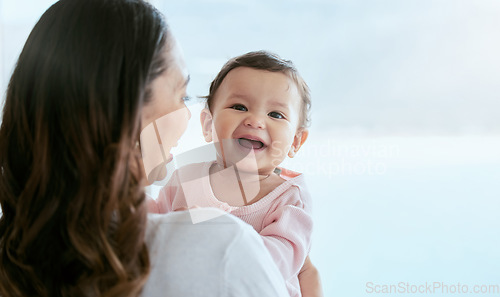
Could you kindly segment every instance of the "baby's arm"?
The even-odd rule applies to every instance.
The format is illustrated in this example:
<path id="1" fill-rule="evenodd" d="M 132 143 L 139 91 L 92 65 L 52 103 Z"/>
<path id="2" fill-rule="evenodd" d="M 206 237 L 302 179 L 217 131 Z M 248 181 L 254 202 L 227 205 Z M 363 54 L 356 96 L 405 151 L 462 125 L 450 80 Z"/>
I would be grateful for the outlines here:
<path id="1" fill-rule="evenodd" d="M 299 191 L 295 186 L 292 190 L 291 196 L 287 195 L 286 201 L 269 212 L 263 223 L 264 227 L 260 233 L 265 244 L 285 279 L 287 280 L 299 273 L 309 252 L 312 229 L 313 224 L 309 208 L 304 201 L 299 198 L 293 199 L 293 197 L 299 197 Z"/>
<path id="2" fill-rule="evenodd" d="M 312 263 L 308 255 L 298 276 L 301 290 L 302 297 L 323 297 L 323 295 L 319 273 L 315 266 Z"/>

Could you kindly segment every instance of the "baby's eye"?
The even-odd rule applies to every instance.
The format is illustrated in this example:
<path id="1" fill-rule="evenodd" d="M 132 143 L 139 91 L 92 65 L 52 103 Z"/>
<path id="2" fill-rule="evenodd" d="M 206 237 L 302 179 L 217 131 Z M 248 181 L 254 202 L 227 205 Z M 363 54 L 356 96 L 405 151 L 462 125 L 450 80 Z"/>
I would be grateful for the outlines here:
<path id="1" fill-rule="evenodd" d="M 279 119 L 283 119 L 285 118 L 284 115 L 278 112 L 273 111 L 273 112 L 268 113 L 268 117 L 269 116 L 273 118 Z"/>
<path id="2" fill-rule="evenodd" d="M 243 105 L 239 104 L 235 104 L 231 106 L 231 108 L 236 110 L 243 111 L 247 111 L 248 109 Z"/>

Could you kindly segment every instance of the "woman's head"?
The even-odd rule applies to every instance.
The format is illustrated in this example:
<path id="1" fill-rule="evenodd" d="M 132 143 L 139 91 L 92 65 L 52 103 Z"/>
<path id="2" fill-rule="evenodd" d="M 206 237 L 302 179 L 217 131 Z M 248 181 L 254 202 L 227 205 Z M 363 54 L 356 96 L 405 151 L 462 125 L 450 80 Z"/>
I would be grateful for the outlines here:
<path id="1" fill-rule="evenodd" d="M 144 283 L 149 270 L 149 261 L 143 238 L 145 223 L 144 196 L 141 183 L 143 177 L 138 168 L 140 155 L 136 146 L 141 128 L 144 107 L 155 103 L 153 81 L 169 71 L 171 38 L 162 15 L 146 2 L 139 0 L 61 0 L 46 11 L 32 31 L 21 53 L 8 87 L 0 133 L 0 201 L 3 213 L 0 223 L 0 296 L 78 296 L 83 294 L 116 296 L 136 295 Z"/>
<path id="2" fill-rule="evenodd" d="M 151 102 L 142 108 L 142 123 L 140 140 L 142 155 L 143 167 L 149 183 L 162 180 L 166 177 L 166 164 L 172 160 L 172 156 L 169 153 L 172 147 L 176 146 L 178 140 L 184 132 L 187 126 L 187 123 L 191 115 L 185 105 L 186 95 L 186 88 L 189 81 L 189 76 L 183 59 L 181 50 L 175 40 L 171 37 L 171 48 L 166 53 L 169 63 L 169 69 L 152 82 L 151 87 Z"/>

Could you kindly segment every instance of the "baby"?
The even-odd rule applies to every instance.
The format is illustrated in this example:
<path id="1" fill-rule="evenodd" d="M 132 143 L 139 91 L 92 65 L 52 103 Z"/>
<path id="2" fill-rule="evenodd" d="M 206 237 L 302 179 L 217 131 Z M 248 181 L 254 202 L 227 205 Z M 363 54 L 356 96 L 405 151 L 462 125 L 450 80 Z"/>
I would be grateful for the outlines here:
<path id="1" fill-rule="evenodd" d="M 313 291 L 320 291 L 318 276 L 299 278 L 299 273 L 311 265 L 308 258 L 313 223 L 311 217 L 311 198 L 305 186 L 303 175 L 277 166 L 287 157 L 293 158 L 308 137 L 309 112 L 311 103 L 309 89 L 291 62 L 264 51 L 246 53 L 228 61 L 211 84 L 206 107 L 201 114 L 201 121 L 204 137 L 207 142 L 214 142 L 216 153 L 216 161 L 186 165 L 176 171 L 168 183 L 161 191 L 157 201 L 149 201 L 149 212 L 163 213 L 195 206 L 220 208 L 240 218 L 252 226 L 259 233 L 284 277 L 291 296 L 301 296 L 301 292 L 314 295 Z"/>

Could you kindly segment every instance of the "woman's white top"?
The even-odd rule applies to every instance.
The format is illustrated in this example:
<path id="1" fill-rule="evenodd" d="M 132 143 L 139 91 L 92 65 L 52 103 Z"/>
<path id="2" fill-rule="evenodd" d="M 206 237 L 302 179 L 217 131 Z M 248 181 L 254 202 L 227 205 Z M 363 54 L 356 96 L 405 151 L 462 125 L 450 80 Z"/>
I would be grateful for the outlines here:
<path id="1" fill-rule="evenodd" d="M 145 240 L 149 250 L 151 265 L 151 274 L 144 288 L 141 296 L 150 297 L 158 296 L 175 297 L 223 297 L 227 296 L 242 297 L 289 297 L 283 278 L 260 237 L 252 227 L 234 216 L 214 208 L 204 208 L 166 214 L 149 214 Z M 213 218 L 193 225 L 190 215 L 211 217 Z"/>

